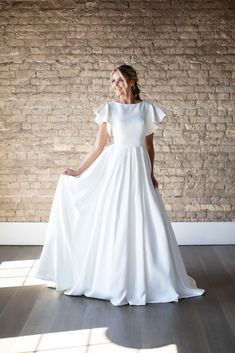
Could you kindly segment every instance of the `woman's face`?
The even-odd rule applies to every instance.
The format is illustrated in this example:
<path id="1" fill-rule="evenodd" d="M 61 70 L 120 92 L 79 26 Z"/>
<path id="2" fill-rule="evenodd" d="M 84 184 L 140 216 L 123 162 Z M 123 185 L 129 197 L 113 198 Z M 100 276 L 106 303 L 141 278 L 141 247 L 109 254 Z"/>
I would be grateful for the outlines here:
<path id="1" fill-rule="evenodd" d="M 125 83 L 121 76 L 120 76 L 119 72 L 114 72 L 112 76 L 112 78 L 111 82 L 113 91 L 115 92 L 118 97 L 124 96 L 128 95 L 129 91 L 131 91 L 131 84 L 129 80 L 127 80 L 127 84 L 128 86 L 126 89 L 125 84 Z"/>

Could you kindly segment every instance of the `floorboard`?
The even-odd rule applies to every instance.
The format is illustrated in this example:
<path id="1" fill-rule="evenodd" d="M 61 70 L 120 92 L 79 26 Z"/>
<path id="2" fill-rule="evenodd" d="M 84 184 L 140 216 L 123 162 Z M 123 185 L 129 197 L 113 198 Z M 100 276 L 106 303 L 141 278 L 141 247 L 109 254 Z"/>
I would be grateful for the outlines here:
<path id="1" fill-rule="evenodd" d="M 177 303 L 151 304 L 139 307 L 132 306 L 114 307 L 110 302 L 93 298 L 66 296 L 41 284 L 29 285 L 24 281 L 22 285 L 4 286 L 0 289 L 0 351 L 5 338 L 39 335 L 40 339 L 34 352 L 58 352 L 50 345 L 65 345 L 65 340 L 61 343 L 54 337 L 54 343 L 48 343 L 48 334 L 64 334 L 75 334 L 79 347 L 74 348 L 74 337 L 67 344 L 65 352 L 91 353 L 96 352 L 140 352 L 151 348 L 160 353 L 233 353 L 235 344 L 235 246 L 230 245 L 222 246 L 179 246 L 188 274 L 196 280 L 198 287 L 207 289 L 205 295 L 198 297 L 182 299 Z M 41 246 L 0 246 L 0 260 L 2 264 L 1 274 L 7 273 L 9 277 L 16 276 L 14 270 L 6 268 L 10 265 L 18 267 L 19 276 L 28 271 L 24 266 L 28 266 L 26 261 L 38 259 L 42 250 Z"/>

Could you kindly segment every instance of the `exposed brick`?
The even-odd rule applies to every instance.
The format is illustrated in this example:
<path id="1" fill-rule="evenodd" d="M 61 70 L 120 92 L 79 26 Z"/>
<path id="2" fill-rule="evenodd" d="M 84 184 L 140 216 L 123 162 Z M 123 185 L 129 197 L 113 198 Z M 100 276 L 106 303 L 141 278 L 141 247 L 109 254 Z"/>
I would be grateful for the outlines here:
<path id="1" fill-rule="evenodd" d="M 0 137 L 0 221 L 47 221 L 55 188 L 59 175 L 65 167 L 77 167 L 91 149 L 97 130 L 93 110 L 103 102 L 114 98 L 109 89 L 109 73 L 116 65 L 126 61 L 134 66 L 139 74 L 142 91 L 141 97 L 159 104 L 168 115 L 159 126 L 154 138 L 155 152 L 154 170 L 164 202 L 173 221 L 234 221 L 234 191 L 231 181 L 234 168 L 234 78 L 234 44 L 232 32 L 233 10 L 230 3 L 221 0 L 188 2 L 167 0 L 159 1 L 113 1 L 103 0 L 95 2 L 69 1 L 23 1 L 7 2 L 0 0 L 1 49 L 0 54 Z"/>

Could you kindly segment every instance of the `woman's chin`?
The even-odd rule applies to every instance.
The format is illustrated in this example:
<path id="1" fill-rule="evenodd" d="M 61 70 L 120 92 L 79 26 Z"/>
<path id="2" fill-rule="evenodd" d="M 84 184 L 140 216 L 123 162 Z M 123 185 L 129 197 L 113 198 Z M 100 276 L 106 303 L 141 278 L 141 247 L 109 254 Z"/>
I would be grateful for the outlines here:
<path id="1" fill-rule="evenodd" d="M 122 91 L 118 92 L 115 92 L 118 99 L 119 98 L 120 98 L 124 95 L 120 92 Z"/>

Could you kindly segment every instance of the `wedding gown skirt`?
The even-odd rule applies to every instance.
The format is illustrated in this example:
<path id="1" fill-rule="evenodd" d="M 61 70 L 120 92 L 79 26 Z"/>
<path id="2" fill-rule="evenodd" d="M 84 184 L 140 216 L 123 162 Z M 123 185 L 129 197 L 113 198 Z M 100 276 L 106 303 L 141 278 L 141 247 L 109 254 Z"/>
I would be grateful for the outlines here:
<path id="1" fill-rule="evenodd" d="M 51 210 L 46 239 L 35 276 L 41 279 L 53 282 L 56 289 L 67 295 L 79 296 L 84 295 L 88 297 L 110 300 L 113 305 L 144 305 L 148 303 L 178 302 L 179 299 L 202 295 L 205 289 L 197 288 L 195 280 L 187 274 L 175 237 L 169 218 L 158 190 L 154 188 L 150 174 L 150 162 L 147 150 L 142 142 L 137 145 L 129 144 L 122 144 L 117 142 L 106 147 L 92 164 L 78 177 L 62 175 L 59 178 Z"/>

